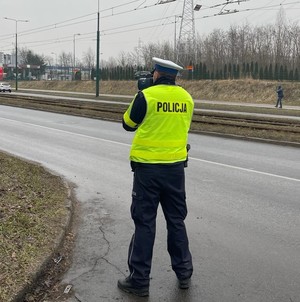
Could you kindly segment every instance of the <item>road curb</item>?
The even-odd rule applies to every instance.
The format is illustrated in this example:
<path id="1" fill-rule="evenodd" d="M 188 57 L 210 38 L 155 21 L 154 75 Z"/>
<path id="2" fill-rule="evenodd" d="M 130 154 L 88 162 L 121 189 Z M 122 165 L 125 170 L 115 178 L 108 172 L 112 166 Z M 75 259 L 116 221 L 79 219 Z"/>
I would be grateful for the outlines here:
<path id="1" fill-rule="evenodd" d="M 49 266 L 53 265 L 53 260 L 62 248 L 64 244 L 66 236 L 71 227 L 73 219 L 74 209 L 75 196 L 73 190 L 74 186 L 62 178 L 61 178 L 63 183 L 67 190 L 68 195 L 65 201 L 65 208 L 68 210 L 65 221 L 63 223 L 60 227 L 59 234 L 54 242 L 54 245 L 51 251 L 46 255 L 46 253 L 41 263 L 37 270 L 29 277 L 29 281 L 24 286 L 12 299 L 11 302 L 23 302 L 25 298 L 26 294 L 30 293 L 34 289 L 36 284 L 41 277 L 45 274 Z M 45 168 L 48 172 L 55 175 L 56 174 Z"/>

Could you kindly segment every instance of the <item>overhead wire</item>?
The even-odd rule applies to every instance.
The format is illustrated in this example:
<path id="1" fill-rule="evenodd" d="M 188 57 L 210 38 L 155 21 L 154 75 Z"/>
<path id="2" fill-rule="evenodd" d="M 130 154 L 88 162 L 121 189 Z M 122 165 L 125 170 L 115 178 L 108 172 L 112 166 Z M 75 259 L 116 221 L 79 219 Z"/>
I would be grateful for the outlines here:
<path id="1" fill-rule="evenodd" d="M 96 13 L 91 13 L 86 15 L 85 15 L 74 18 L 69 19 L 40 27 L 32 29 L 27 30 L 19 31 L 18 36 L 20 36 L 38 33 L 49 30 L 52 30 L 61 28 L 80 24 L 92 21 L 96 21 L 97 19 Z M 158 5 L 156 4 L 151 4 L 153 5 L 149 5 L 142 7 L 139 6 L 133 9 L 117 13 L 112 13 L 112 15 L 104 16 L 101 18 L 105 18 L 109 17 L 123 14 L 136 11 L 137 10 L 148 8 Z M 134 0 L 127 3 L 116 6 L 106 9 L 100 11 L 100 13 L 104 13 L 103 12 L 112 10 L 116 8 L 122 7 L 126 5 L 142 1 L 140 0 Z M 76 22 L 72 22 L 72 21 L 77 20 L 91 16 L 91 15 L 95 15 L 95 17 L 90 19 L 85 20 Z M 2 37 L 11 37 L 15 34 L 3 34 L 5 35 L 0 35 L 0 39 Z M 144 0 L 143 4 L 144 2 L 145 4 L 146 0 Z M 68 23 L 71 22 L 73 23 Z"/>
<path id="2" fill-rule="evenodd" d="M 34 33 L 43 31 L 65 27 L 83 23 L 86 22 L 93 21 L 97 20 L 97 12 L 93 12 L 95 13 L 90 13 L 85 15 L 69 19 L 59 22 L 54 23 L 40 27 L 39 27 L 32 29 L 27 30 L 19 31 L 18 35 L 34 34 Z M 149 5 L 145 7 L 139 8 L 139 7 L 129 10 L 106 16 L 102 16 L 102 18 L 105 18 L 118 15 L 123 14 L 150 7 L 157 5 L 155 4 L 151 5 Z M 100 14 L 106 11 L 112 10 L 123 6 L 137 2 L 139 2 L 142 0 L 134 0 L 127 3 L 116 6 L 106 9 L 100 11 Z M 88 17 L 94 15 L 95 17 L 91 19 L 76 22 L 72 22 L 72 21 L 77 20 Z M 14 34 L 3 34 L 5 35 L 0 35 L 0 37 L 10 36 Z M 70 23 L 68 24 L 64 24 L 66 23 Z"/>
<path id="3" fill-rule="evenodd" d="M 157 25 L 154 29 L 154 30 L 151 31 L 150 36 L 151 37 L 156 37 L 161 36 L 163 31 L 165 27 L 165 21 L 168 19 L 164 16 L 166 15 L 168 10 L 170 6 L 166 6 L 164 9 L 163 13 L 161 14 L 161 18 L 158 20 L 162 22 L 161 23 Z M 159 28 L 160 26 L 160 30 L 158 30 Z M 152 38 L 151 39 L 152 41 Z"/>
<path id="4" fill-rule="evenodd" d="M 60 26 L 60 24 L 62 24 L 67 23 L 72 21 L 77 20 L 84 18 L 88 16 L 95 15 L 95 13 L 91 13 L 86 15 L 85 15 L 70 19 L 43 26 L 32 29 L 20 31 L 19 30 L 18 35 L 22 35 L 33 34 L 36 32 L 39 32 L 47 30 L 55 29 L 67 26 L 70 26 L 68 24 Z M 78 24 L 85 22 L 86 21 L 82 21 L 78 22 L 72 23 L 70 25 Z M 0 37 L 8 36 L 13 34 L 3 34 L 5 35 L 0 35 Z M 89 20 L 94 20 L 96 17 L 95 18 L 87 20 L 86 22 L 91 21 Z"/>
<path id="5" fill-rule="evenodd" d="M 256 12 L 258 11 L 254 10 L 249 14 L 242 19 L 244 20 L 248 20 L 248 18 L 254 15 L 258 18 L 263 15 L 264 17 L 264 22 L 268 21 L 267 20 L 265 14 L 265 9 L 261 9 L 263 10 L 260 12 Z M 285 9 L 286 10 L 293 9 L 289 7 L 291 6 L 289 5 L 295 5 L 300 4 L 300 1 L 297 1 L 289 3 L 283 4 L 288 0 L 282 0 L 284 1 L 280 1 L 280 3 L 278 3 L 276 8 L 273 10 L 279 10 L 281 6 L 286 6 Z M 269 5 L 270 3 L 274 3 L 274 0 L 270 0 L 265 6 L 266 7 L 270 7 Z M 274 17 L 271 17 L 268 19 L 272 18 Z M 269 9 L 272 10 L 274 9 Z"/>
<path id="6" fill-rule="evenodd" d="M 156 19 L 145 21 L 139 23 L 102 30 L 100 33 L 101 36 L 119 34 L 129 32 L 154 28 L 158 29 L 159 27 L 164 28 L 164 27 L 175 23 L 176 22 L 169 22 L 170 18 L 176 18 L 176 15 L 169 16 L 165 17 L 168 10 L 167 6 L 163 13 L 163 17 Z M 19 36 L 24 36 L 26 35 L 39 33 L 45 31 L 63 28 L 68 26 L 72 26 L 92 21 L 96 21 L 96 17 L 95 13 L 92 13 L 48 25 L 40 27 L 33 29 L 26 30 L 19 33 Z M 287 0 L 284 0 L 281 4 L 269 5 L 272 1 L 263 6 L 248 9 L 238 10 L 239 13 L 248 11 L 253 12 L 261 10 L 268 10 L 277 9 L 281 5 L 285 6 L 290 5 L 295 5 L 300 3 L 300 1 L 294 1 L 286 3 Z M 64 37 L 62 38 L 57 38 L 41 41 L 34 41 L 21 43 L 27 45 L 32 45 L 37 43 L 36 47 L 56 43 L 63 43 L 70 42 L 71 38 Z M 132 10 L 120 12 L 116 14 L 112 14 L 111 16 L 122 14 L 135 11 L 140 9 L 149 8 L 158 4 L 154 4 L 150 5 L 141 7 L 141 5 L 145 4 L 146 0 L 145 0 Z M 114 8 L 118 8 L 130 4 L 140 2 L 143 0 L 135 0 L 127 3 L 103 10 L 101 12 L 112 10 Z M 147 23 L 164 20 L 164 22 L 159 24 L 147 26 L 143 26 L 136 28 L 132 29 L 128 29 L 128 28 L 141 25 Z M 0 35 L 1 41 L 10 39 L 15 35 L 11 34 L 7 34 L 3 35 Z M 220 16 L 220 14 L 215 14 L 194 18 L 196 19 L 201 19 L 213 17 Z M 202 10 L 212 9 L 216 9 L 216 5 L 212 6 L 207 6 Z M 94 31 L 90 33 L 82 34 L 80 35 L 83 36 L 94 35 Z M 95 17 L 84 20 L 80 20 L 81 19 L 86 18 L 91 16 L 95 14 Z M 238 1 L 233 1 L 228 3 L 231 4 Z M 177 9 L 178 3 L 181 1 L 178 1 L 176 7 Z M 71 22 L 77 20 L 81 21 L 75 22 Z M 221 2 L 218 6 L 222 5 Z M 88 39 L 86 38 L 79 38 L 82 39 Z M 110 16 L 104 16 L 106 18 Z"/>
<path id="7" fill-rule="evenodd" d="M 253 8 L 242 9 L 240 10 L 235 11 L 235 13 L 238 13 L 250 11 L 265 10 L 269 10 L 273 9 L 274 10 L 282 5 L 288 5 L 298 3 L 299 5 L 299 1 L 294 1 L 284 4 L 280 4 L 264 6 Z M 208 15 L 196 18 L 194 19 L 202 19 L 207 18 L 214 17 L 222 15 L 223 14 L 216 13 L 218 14 Z"/>
<path id="8" fill-rule="evenodd" d="M 92 21 L 96 21 L 96 14 L 94 13 L 93 13 L 85 15 L 74 18 L 69 19 L 40 27 L 32 29 L 21 31 L 18 34 L 19 37 L 23 36 L 28 35 L 34 34 L 51 30 L 55 30 L 66 27 L 80 24 Z M 106 9 L 100 11 L 100 13 L 102 13 L 106 11 L 112 11 L 112 15 L 104 16 L 101 18 L 105 18 L 118 15 L 136 11 L 137 10 L 148 8 L 152 7 L 157 5 L 158 3 L 140 7 L 147 1 L 145 0 L 136 7 L 130 10 L 122 11 L 123 12 L 113 13 L 114 9 L 129 5 L 134 3 L 141 2 L 141 0 L 134 0 L 123 4 L 119 5 Z M 5 37 L 6 39 L 7 40 L 8 40 L 15 36 L 12 34 L 7 34 L 5 35 L 0 35 L 0 37 Z M 86 20 L 82 20 L 77 22 L 71 22 L 77 20 L 91 16 L 91 15 L 95 15 L 95 17 Z M 52 41 L 56 41 L 61 39 L 63 38 L 54 38 L 56 39 L 52 39 Z M 163 19 L 165 18 L 161 18 L 159 20 Z M 148 27 L 146 28 L 152 28 L 150 27 L 152 26 Z M 107 30 L 104 31 L 107 32 Z M 162 25 L 157 25 L 160 26 Z M 133 30 L 128 30 L 131 31 Z M 35 42 L 30 42 L 33 43 Z"/>
<path id="9" fill-rule="evenodd" d="M 141 27 L 140 25 L 145 25 L 146 23 L 150 23 L 160 21 L 163 19 L 161 18 L 155 18 L 157 19 L 152 19 L 147 21 L 139 22 L 125 26 L 119 26 L 107 29 L 100 31 L 100 36 L 114 35 L 117 34 L 136 31 L 140 30 L 144 30 L 154 28 L 156 28 L 160 26 L 165 26 L 175 23 L 173 22 L 164 22 L 164 24 L 144 26 Z M 53 44 L 60 44 L 68 42 L 71 42 L 73 39 L 73 35 L 69 35 L 71 36 L 65 36 L 57 38 L 49 39 L 44 40 L 30 41 L 19 43 L 20 44 L 28 46 L 29 45 L 36 47 Z M 92 38 L 87 36 L 93 36 L 95 32 L 89 32 L 87 33 L 81 33 L 77 40 L 82 40 L 87 39 L 92 40 L 90 39 Z M 170 19 L 170 17 L 165 17 L 166 21 Z M 127 28 L 134 27 L 139 26 L 137 28 L 129 29 Z M 84 36 L 88 38 L 80 38 Z M 126 28 L 128 29 L 123 29 Z"/>
<path id="10" fill-rule="evenodd" d="M 256 11 L 254 11 L 252 12 L 243 19 L 246 19 L 255 14 L 256 14 Z M 273 0 L 270 1 L 266 4 L 267 6 L 271 3 L 275 1 Z"/>

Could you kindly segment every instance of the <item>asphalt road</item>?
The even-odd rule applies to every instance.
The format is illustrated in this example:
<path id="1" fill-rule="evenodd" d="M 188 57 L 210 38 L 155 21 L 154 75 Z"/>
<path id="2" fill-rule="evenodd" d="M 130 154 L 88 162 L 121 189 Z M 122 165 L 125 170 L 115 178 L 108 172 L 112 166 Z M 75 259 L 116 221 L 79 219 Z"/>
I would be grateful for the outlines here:
<path id="1" fill-rule="evenodd" d="M 186 221 L 194 263 L 194 273 L 191 287 L 187 292 L 177 289 L 175 276 L 171 269 L 169 257 L 166 250 L 166 237 L 165 222 L 160 208 L 157 221 L 157 235 L 154 250 L 150 298 L 136 298 L 119 291 L 116 285 L 118 279 L 127 275 L 127 250 L 133 227 L 129 213 L 132 178 L 128 158 L 132 134 L 123 131 L 121 124 L 58 114 L 0 106 L 0 149 L 40 163 L 77 185 L 76 193 L 79 200 L 81 217 L 72 265 L 62 281 L 73 286 L 74 296 L 68 301 L 95 302 L 103 301 L 198 302 L 295 302 L 300 300 L 300 157 L 299 148 L 224 138 L 198 135 L 190 135 L 191 148 L 189 166 L 186 170 L 187 196 L 189 213 Z"/>

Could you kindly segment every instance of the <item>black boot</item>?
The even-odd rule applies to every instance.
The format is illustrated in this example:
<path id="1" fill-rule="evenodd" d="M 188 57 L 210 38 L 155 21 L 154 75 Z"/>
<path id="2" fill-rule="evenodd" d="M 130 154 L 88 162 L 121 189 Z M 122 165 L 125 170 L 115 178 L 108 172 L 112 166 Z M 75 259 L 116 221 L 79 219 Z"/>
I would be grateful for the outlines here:
<path id="1" fill-rule="evenodd" d="M 133 294 L 137 296 L 144 297 L 149 296 L 149 286 L 141 287 L 134 285 L 132 279 L 131 281 L 130 277 L 126 277 L 128 278 L 118 280 L 118 287 L 125 292 Z"/>
<path id="2" fill-rule="evenodd" d="M 189 278 L 180 280 L 178 278 L 178 285 L 180 289 L 188 289 L 190 286 L 191 282 L 191 278 Z"/>

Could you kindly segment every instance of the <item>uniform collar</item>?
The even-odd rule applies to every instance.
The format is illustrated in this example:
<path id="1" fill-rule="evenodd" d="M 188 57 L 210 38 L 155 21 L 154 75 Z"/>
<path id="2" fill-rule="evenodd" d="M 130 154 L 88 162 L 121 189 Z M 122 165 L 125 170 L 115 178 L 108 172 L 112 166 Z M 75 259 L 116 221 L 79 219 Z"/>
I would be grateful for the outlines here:
<path id="1" fill-rule="evenodd" d="M 170 80 L 170 79 L 164 76 L 160 77 L 154 82 L 154 85 L 166 84 L 169 85 L 176 85 L 175 81 L 174 80 Z"/>

